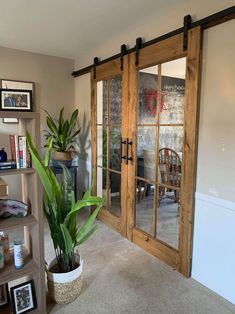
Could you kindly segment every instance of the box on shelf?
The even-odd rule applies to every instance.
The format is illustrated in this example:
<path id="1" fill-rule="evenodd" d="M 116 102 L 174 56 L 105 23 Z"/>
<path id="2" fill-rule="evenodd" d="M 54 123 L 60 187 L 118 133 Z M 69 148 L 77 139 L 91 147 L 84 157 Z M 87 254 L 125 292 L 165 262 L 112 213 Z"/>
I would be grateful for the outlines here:
<path id="1" fill-rule="evenodd" d="M 8 196 L 8 185 L 1 177 L 0 179 L 0 197 L 4 197 Z"/>

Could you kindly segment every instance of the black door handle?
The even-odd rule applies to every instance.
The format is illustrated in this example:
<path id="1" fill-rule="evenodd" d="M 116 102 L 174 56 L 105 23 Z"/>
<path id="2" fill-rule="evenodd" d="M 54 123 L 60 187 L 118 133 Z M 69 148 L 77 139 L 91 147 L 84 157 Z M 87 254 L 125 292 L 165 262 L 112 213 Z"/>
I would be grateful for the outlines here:
<path id="1" fill-rule="evenodd" d="M 129 157 L 129 145 L 132 145 L 132 141 L 129 140 L 129 138 L 124 138 L 126 139 L 121 139 L 121 150 L 120 148 L 121 154 L 121 159 L 124 159 L 126 164 L 128 164 L 128 161 L 130 161 L 134 159 L 131 157 Z M 122 146 L 123 144 L 127 145 L 125 147 L 125 155 L 122 155 L 123 151 L 122 150 Z"/>
<path id="2" fill-rule="evenodd" d="M 129 145 L 132 146 L 132 141 L 127 138 L 126 149 L 126 164 L 128 164 L 128 161 L 132 161 L 133 159 L 131 155 L 129 158 Z"/>
<path id="3" fill-rule="evenodd" d="M 123 153 L 122 149 L 122 145 L 125 144 L 126 144 L 127 140 L 128 139 L 122 139 L 121 137 L 121 140 L 120 147 L 121 145 L 120 149 L 121 161 L 123 160 L 121 159 L 126 159 L 126 158 L 125 154 L 123 157 L 122 153 Z"/>

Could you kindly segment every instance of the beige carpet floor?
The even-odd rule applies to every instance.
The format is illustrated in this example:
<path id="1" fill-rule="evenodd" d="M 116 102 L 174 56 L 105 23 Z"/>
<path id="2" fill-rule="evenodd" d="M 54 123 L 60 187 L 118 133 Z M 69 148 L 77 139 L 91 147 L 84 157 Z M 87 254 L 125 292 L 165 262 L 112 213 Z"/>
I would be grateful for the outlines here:
<path id="1" fill-rule="evenodd" d="M 71 314 L 75 313 L 90 314 L 120 314 L 118 313 L 149 314 L 153 313 L 160 314 L 235 314 L 235 306 L 201 285 L 192 279 L 187 279 L 157 259 L 130 242 L 102 223 L 98 222 L 99 228 L 96 234 L 91 238 L 79 249 L 84 258 L 83 286 L 81 294 L 77 300 L 70 304 L 66 305 L 55 305 L 50 302 L 48 304 L 48 313 L 61 313 Z M 53 249 L 47 225 L 45 228 L 45 251 L 47 261 L 53 257 Z M 79 218 L 82 221 L 86 215 L 84 212 Z"/>

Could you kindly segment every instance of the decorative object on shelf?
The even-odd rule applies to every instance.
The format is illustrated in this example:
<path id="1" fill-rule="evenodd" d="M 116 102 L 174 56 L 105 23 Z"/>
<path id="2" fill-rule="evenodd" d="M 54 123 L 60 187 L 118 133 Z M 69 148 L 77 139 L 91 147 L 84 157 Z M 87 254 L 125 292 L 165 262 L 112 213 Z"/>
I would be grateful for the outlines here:
<path id="1" fill-rule="evenodd" d="M 0 153 L 0 164 L 2 162 L 6 162 L 7 160 L 7 154 L 5 150 L 5 148 L 1 148 Z"/>
<path id="2" fill-rule="evenodd" d="M 0 285 L 0 308 L 3 307 L 4 307 L 9 304 L 9 297 L 8 288 L 8 284 L 6 283 L 7 284 Z"/>
<path id="3" fill-rule="evenodd" d="M 48 146 L 49 137 L 53 138 L 52 148 L 54 149 L 54 153 L 52 159 L 53 166 L 56 168 L 61 168 L 60 164 L 64 164 L 67 167 L 71 167 L 72 163 L 72 154 L 75 150 L 73 144 L 77 135 L 80 133 L 80 129 L 74 131 L 76 126 L 78 113 L 78 108 L 73 112 L 70 119 L 66 120 L 64 118 L 64 107 L 60 110 L 59 119 L 60 120 L 56 120 L 51 117 L 47 110 L 42 109 L 47 115 L 47 125 L 50 131 L 44 131 L 46 132 L 45 136 L 47 143 L 45 146 Z"/>
<path id="4" fill-rule="evenodd" d="M 39 176 L 44 189 L 43 208 L 49 224 L 51 236 L 53 241 L 56 257 L 47 270 L 48 286 L 49 294 L 54 301 L 58 303 L 69 303 L 76 299 L 80 293 L 82 281 L 81 282 L 82 261 L 75 252 L 75 248 L 87 240 L 97 229 L 97 225 L 93 226 L 95 219 L 101 208 L 103 203 L 103 198 L 91 195 L 92 187 L 87 191 L 81 200 L 75 202 L 74 193 L 72 190 L 72 179 L 69 170 L 63 165 L 61 165 L 63 169 L 63 181 L 60 185 L 58 180 L 50 167 L 49 167 L 51 152 L 53 145 L 53 137 L 48 140 L 48 148 L 46 153 L 45 162 L 42 161 L 39 153 L 33 144 L 29 133 L 27 133 L 27 140 L 34 164 Z M 94 205 L 96 207 L 91 215 L 83 225 L 79 227 L 77 225 L 77 215 L 81 208 Z M 52 277 L 51 273 L 55 274 Z"/>
<path id="5" fill-rule="evenodd" d="M 10 259 L 10 252 L 9 241 L 9 237 L 6 233 L 5 235 L 0 235 L 0 240 L 2 240 L 3 247 L 4 257 L 4 262 L 8 262 Z"/>
<path id="6" fill-rule="evenodd" d="M 23 244 L 22 240 L 14 240 L 14 261 L 15 267 L 16 269 L 20 269 L 24 266 L 23 257 Z"/>
<path id="7" fill-rule="evenodd" d="M 27 215 L 28 209 L 28 205 L 25 203 L 17 200 L 7 199 L 0 199 L 0 218 L 6 218 L 12 216 L 20 217 L 24 217 Z"/>
<path id="8" fill-rule="evenodd" d="M 14 313 L 15 314 L 21 314 L 32 311 L 33 310 L 37 308 L 37 303 L 35 291 L 34 284 L 33 280 L 26 282 L 10 288 L 11 294 L 11 301 Z"/>
<path id="9" fill-rule="evenodd" d="M 19 123 L 19 119 L 17 118 L 3 118 L 2 121 L 4 124 L 18 124 Z"/>
<path id="10" fill-rule="evenodd" d="M 1 89 L 1 98 L 0 109 L 3 111 L 32 111 L 32 91 L 30 90 L 25 90 L 5 89 Z"/>

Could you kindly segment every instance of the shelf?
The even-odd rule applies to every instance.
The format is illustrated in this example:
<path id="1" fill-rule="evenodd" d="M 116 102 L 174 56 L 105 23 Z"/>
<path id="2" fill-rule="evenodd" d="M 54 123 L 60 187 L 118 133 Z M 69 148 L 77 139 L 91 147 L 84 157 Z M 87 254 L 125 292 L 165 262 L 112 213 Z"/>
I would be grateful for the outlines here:
<path id="1" fill-rule="evenodd" d="M 0 118 L 10 118 L 27 119 L 34 119 L 39 118 L 40 114 L 37 112 L 31 112 L 23 111 L 25 112 L 11 111 L 0 111 Z"/>
<path id="2" fill-rule="evenodd" d="M 28 215 L 30 216 L 22 217 L 17 217 L 1 218 L 0 221 L 0 230 L 2 231 L 11 229 L 16 228 L 20 226 L 27 226 L 36 224 L 37 222 L 36 218 L 32 215 Z"/>
<path id="3" fill-rule="evenodd" d="M 26 168 L 22 169 L 12 169 L 0 170 L 0 176 L 14 175 L 25 174 L 31 174 L 36 172 L 37 171 L 33 168 Z"/>
<path id="4" fill-rule="evenodd" d="M 0 285 L 17 279 L 22 277 L 27 276 L 36 272 L 39 270 L 37 265 L 33 259 L 28 255 L 27 257 L 27 254 L 24 258 L 24 267 L 20 269 L 16 269 L 14 265 L 13 256 L 11 256 L 11 261 L 5 264 L 4 269 L 0 270 Z"/>

